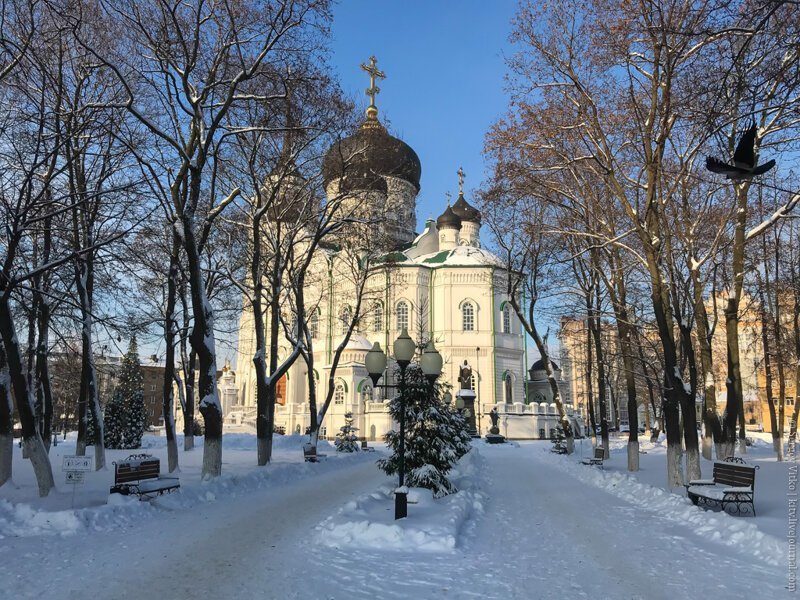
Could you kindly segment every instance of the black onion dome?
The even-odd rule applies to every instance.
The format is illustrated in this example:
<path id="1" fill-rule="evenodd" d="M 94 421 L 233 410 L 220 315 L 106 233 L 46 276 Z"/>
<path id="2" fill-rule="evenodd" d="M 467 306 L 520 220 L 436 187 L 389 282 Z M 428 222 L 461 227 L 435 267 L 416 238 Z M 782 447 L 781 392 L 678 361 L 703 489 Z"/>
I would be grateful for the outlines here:
<path id="1" fill-rule="evenodd" d="M 531 373 L 535 371 L 546 371 L 544 360 L 540 358 L 540 359 L 533 363 L 529 370 Z M 553 370 L 560 370 L 560 368 L 555 362 L 551 360 L 551 366 Z"/>
<path id="2" fill-rule="evenodd" d="M 453 211 L 459 216 L 462 221 L 474 222 L 481 223 L 481 213 L 467 202 L 464 197 L 463 192 L 461 192 L 457 200 L 453 206 Z"/>
<path id="3" fill-rule="evenodd" d="M 343 139 L 331 147 L 325 156 L 322 167 L 325 187 L 332 181 L 343 177 L 350 180 L 350 190 L 366 188 L 353 186 L 368 182 L 374 184 L 376 176 L 390 176 L 405 180 L 413 185 L 419 191 L 420 187 L 421 165 L 419 158 L 414 150 L 404 142 L 390 135 L 377 119 L 369 119 L 352 135 Z"/>
<path id="4" fill-rule="evenodd" d="M 438 217 L 436 222 L 438 230 L 449 228 L 460 230 L 462 226 L 461 219 L 448 204 L 446 209 L 442 215 Z"/>
<path id="5" fill-rule="evenodd" d="M 347 193 L 359 191 L 381 192 L 384 194 L 388 194 L 388 186 L 386 182 L 382 177 L 371 172 L 359 171 L 348 169 L 346 174 L 341 179 L 339 188 L 341 193 Z"/>

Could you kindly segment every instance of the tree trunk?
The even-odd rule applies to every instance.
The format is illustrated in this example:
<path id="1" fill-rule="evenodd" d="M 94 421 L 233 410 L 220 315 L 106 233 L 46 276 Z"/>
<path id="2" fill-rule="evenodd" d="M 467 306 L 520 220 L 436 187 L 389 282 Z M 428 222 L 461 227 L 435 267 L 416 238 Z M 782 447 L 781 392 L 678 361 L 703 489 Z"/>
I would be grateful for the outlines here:
<path id="1" fill-rule="evenodd" d="M 183 214 L 183 245 L 186 253 L 194 322 L 190 338 L 192 349 L 197 356 L 199 371 L 198 386 L 199 408 L 204 420 L 204 437 L 202 478 L 207 479 L 219 476 L 221 472 L 222 458 L 222 413 L 216 384 L 217 368 L 216 363 L 214 321 L 213 310 L 207 296 L 198 247 L 194 235 L 194 218 Z M 195 175 L 192 179 L 193 194 L 199 196 L 200 175 Z"/>
<path id="2" fill-rule="evenodd" d="M 553 399 L 559 413 L 559 420 L 565 436 L 566 450 L 567 455 L 574 453 L 574 437 L 571 424 L 565 410 L 548 351 L 543 339 L 541 337 L 533 320 L 534 312 L 534 300 L 529 303 L 529 317 L 526 328 L 533 339 L 540 354 L 543 363 L 545 367 Z M 517 301 L 513 295 L 511 302 L 512 306 L 519 315 Z"/>
<path id="3" fill-rule="evenodd" d="M 619 344 L 621 352 L 626 386 L 628 420 L 629 430 L 627 453 L 628 461 L 628 470 L 634 472 L 639 470 L 638 413 L 638 406 L 633 359 L 632 336 L 631 330 L 634 326 L 629 319 L 626 284 L 624 274 L 619 267 L 619 258 L 617 249 L 612 249 L 609 258 L 609 265 L 612 271 L 611 280 L 603 274 L 603 279 L 610 295 L 615 316 Z M 602 274 L 602 270 L 597 260 L 596 270 Z"/>
<path id="4" fill-rule="evenodd" d="M 97 392 L 96 370 L 94 363 L 92 338 L 93 316 L 92 290 L 93 286 L 93 268 L 91 262 L 85 258 L 77 258 L 76 263 L 76 275 L 75 280 L 80 302 L 82 324 L 81 331 L 82 353 L 81 378 L 78 405 L 79 421 L 78 438 L 76 444 L 76 454 L 81 456 L 85 455 L 87 442 L 86 438 L 87 422 L 90 412 L 96 423 L 95 431 L 97 438 L 94 442 L 95 450 L 95 470 L 102 470 L 105 466 L 104 437 L 104 425 Z"/>
<path id="5" fill-rule="evenodd" d="M 164 417 L 165 434 L 167 439 L 168 471 L 172 473 L 179 469 L 177 443 L 174 419 L 174 392 L 176 335 L 177 325 L 175 318 L 175 311 L 177 300 L 177 285 L 179 261 L 180 240 L 173 231 L 167 287 L 167 293 L 164 328 L 165 345 L 166 349 L 164 378 L 163 383 L 163 403 L 162 410 Z"/>
<path id="6" fill-rule="evenodd" d="M 733 280 L 724 311 L 726 332 L 727 378 L 727 400 L 723 427 L 726 449 L 732 457 L 735 443 L 737 420 L 740 427 L 740 452 L 746 453 L 743 407 L 743 391 L 740 366 L 739 338 L 738 333 L 739 317 L 738 313 L 744 277 L 745 236 L 747 221 L 747 197 L 750 183 L 744 182 L 735 186 L 737 212 L 733 243 L 732 271 Z"/>
<path id="7" fill-rule="evenodd" d="M 713 373 L 713 356 L 711 346 L 711 333 L 698 269 L 692 269 L 690 274 L 693 286 L 695 325 L 697 333 L 696 337 L 700 353 L 701 372 L 703 377 L 703 418 L 704 428 L 702 442 L 702 456 L 707 460 L 712 460 L 712 445 L 716 444 L 716 454 L 718 459 L 725 458 L 720 455 L 721 449 L 719 445 L 722 437 L 721 424 L 717 411 L 716 400 L 716 388 Z"/>
<path id="8" fill-rule="evenodd" d="M 592 301 L 590 293 L 586 298 L 587 303 L 586 352 L 585 382 L 587 393 L 587 401 L 590 424 L 592 447 L 593 449 L 597 447 L 597 434 L 596 436 L 597 422 L 595 411 L 594 395 L 592 386 L 593 374 L 593 349 L 592 339 L 593 337 L 591 319 L 592 309 Z"/>
<path id="9" fill-rule="evenodd" d="M 188 353 L 188 361 L 184 363 L 184 393 L 185 397 L 184 406 L 184 451 L 191 451 L 194 447 L 195 404 L 196 406 L 195 379 L 197 354 L 191 349 Z M 184 359 L 187 353 L 183 353 Z"/>
<path id="10" fill-rule="evenodd" d="M 3 342 L 10 381 L 15 398 L 22 430 L 23 444 L 31 461 L 41 497 L 47 496 L 54 485 L 53 474 L 49 458 L 36 425 L 35 415 L 31 403 L 31 396 L 22 366 L 15 329 L 7 295 L 3 293 L 0 297 L 0 336 Z"/>
<path id="11" fill-rule="evenodd" d="M 607 406 L 605 384 L 605 367 L 603 359 L 603 352 L 601 340 L 601 322 L 599 314 L 600 304 L 599 288 L 596 288 L 596 298 L 597 306 L 592 307 L 592 315 L 589 320 L 593 337 L 597 370 L 598 394 L 600 417 L 601 437 L 604 450 L 604 458 L 608 459 L 610 455 L 609 448 L 609 435 L 607 417 Z"/>
<path id="12" fill-rule="evenodd" d="M 36 361 L 36 368 L 38 384 L 37 392 L 40 396 L 40 402 L 42 410 L 42 423 L 41 434 L 46 447 L 49 448 L 49 442 L 52 436 L 53 412 L 53 398 L 48 363 L 50 312 L 49 304 L 44 300 L 40 305 L 38 320 L 38 335 Z"/>
<path id="13" fill-rule="evenodd" d="M 696 358 L 690 329 L 682 324 L 679 327 L 684 354 L 687 360 L 690 380 L 688 393 L 685 389 L 681 397 L 681 409 L 683 417 L 683 436 L 686 459 L 686 477 L 689 481 L 701 478 L 700 456 L 698 440 L 695 395 L 697 387 L 697 379 Z"/>
<path id="14" fill-rule="evenodd" d="M 13 444 L 13 404 L 11 394 L 9 372 L 3 344 L 0 342 L 0 487 L 11 480 L 12 474 Z"/>
<path id="15" fill-rule="evenodd" d="M 653 247 L 648 247 L 647 256 L 651 282 L 651 298 L 659 335 L 663 352 L 664 381 L 664 394 L 662 412 L 666 428 L 668 450 L 667 455 L 668 484 L 669 488 L 682 486 L 683 482 L 681 463 L 681 455 L 680 406 L 687 404 L 682 400 L 686 394 L 680 374 L 674 337 L 674 327 L 669 305 L 669 295 L 659 269 L 657 258 L 653 254 Z"/>

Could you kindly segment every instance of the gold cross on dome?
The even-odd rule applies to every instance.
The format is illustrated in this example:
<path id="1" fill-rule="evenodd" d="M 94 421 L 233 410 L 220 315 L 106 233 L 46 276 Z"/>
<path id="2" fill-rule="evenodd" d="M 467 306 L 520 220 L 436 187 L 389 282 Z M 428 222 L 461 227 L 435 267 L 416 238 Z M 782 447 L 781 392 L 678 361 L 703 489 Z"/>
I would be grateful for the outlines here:
<path id="1" fill-rule="evenodd" d="M 369 65 L 365 64 L 360 65 L 361 69 L 367 72 L 370 76 L 370 87 L 366 89 L 366 95 L 368 95 L 370 99 L 370 107 L 375 107 L 375 95 L 380 92 L 380 88 L 376 84 L 376 78 L 382 79 L 386 78 L 385 73 L 377 69 L 377 60 L 375 56 L 371 56 L 370 59 Z"/>
<path id="2" fill-rule="evenodd" d="M 465 176 L 465 172 L 464 172 L 462 167 L 460 166 L 458 171 L 457 172 L 457 173 L 459 177 L 459 190 L 460 194 L 463 194 L 463 185 Z"/>

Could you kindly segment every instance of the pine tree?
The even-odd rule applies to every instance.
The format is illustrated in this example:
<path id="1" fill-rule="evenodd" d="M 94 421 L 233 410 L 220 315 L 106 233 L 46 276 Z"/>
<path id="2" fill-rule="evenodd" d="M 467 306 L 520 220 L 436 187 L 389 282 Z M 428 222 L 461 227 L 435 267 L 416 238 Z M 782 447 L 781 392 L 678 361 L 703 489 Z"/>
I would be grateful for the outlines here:
<path id="1" fill-rule="evenodd" d="M 353 416 L 351 412 L 347 412 L 344 417 L 345 419 L 345 424 L 336 435 L 334 443 L 337 451 L 342 452 L 359 452 L 358 439 L 355 433 L 358 429 L 353 426 Z"/>
<path id="2" fill-rule="evenodd" d="M 135 335 L 131 340 L 128 350 L 122 360 L 119 382 L 112 398 L 107 407 L 104 420 L 106 431 L 106 446 L 110 448 L 123 448 L 128 449 L 139 448 L 146 424 L 146 416 L 144 404 L 143 376 L 139 361 L 137 341 Z"/>
<path id="3" fill-rule="evenodd" d="M 559 422 L 555 427 L 551 429 L 551 442 L 553 446 L 551 452 L 562 454 L 567 454 L 566 438 L 562 424 Z"/>
<path id="4" fill-rule="evenodd" d="M 104 416 L 105 447 L 111 449 L 120 449 L 124 447 L 123 443 L 124 435 L 124 411 L 125 413 L 124 399 L 119 388 L 117 388 L 112 396 L 105 409 Z"/>
<path id="5" fill-rule="evenodd" d="M 91 447 L 97 443 L 98 430 L 95 419 L 93 411 L 87 411 L 86 445 Z"/>
<path id="6" fill-rule="evenodd" d="M 410 365 L 406 371 L 406 421 L 405 460 L 406 484 L 415 487 L 423 487 L 433 490 L 434 497 L 441 497 L 457 491 L 454 485 L 447 479 L 447 474 L 455 464 L 470 448 L 470 439 L 465 419 L 443 400 L 445 389 L 444 385 L 436 383 L 431 394 L 431 388 L 420 368 L 416 365 Z M 390 457 L 378 461 L 379 467 L 390 476 L 399 472 L 399 431 L 391 431 L 385 435 L 385 441 L 394 452 Z M 397 423 L 400 418 L 401 404 L 399 394 L 390 404 L 390 412 Z"/>

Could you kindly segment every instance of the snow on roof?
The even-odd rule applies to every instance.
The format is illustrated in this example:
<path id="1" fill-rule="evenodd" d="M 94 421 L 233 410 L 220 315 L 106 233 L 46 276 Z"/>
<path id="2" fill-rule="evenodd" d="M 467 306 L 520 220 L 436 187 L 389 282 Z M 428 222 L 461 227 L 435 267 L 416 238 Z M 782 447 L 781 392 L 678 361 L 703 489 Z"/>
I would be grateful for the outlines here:
<path id="1" fill-rule="evenodd" d="M 406 265 L 417 264 L 433 268 L 445 266 L 472 266 L 503 267 L 504 265 L 500 258 L 485 249 L 467 245 L 458 246 L 453 249 L 435 252 L 415 257 L 409 257 L 404 254 L 405 260 L 399 260 L 395 256 L 395 262 L 400 265 Z"/>
<path id="2" fill-rule="evenodd" d="M 373 344 L 368 341 L 365 337 L 361 335 L 353 334 L 346 345 L 346 349 L 353 350 L 369 350 L 372 348 Z"/>

